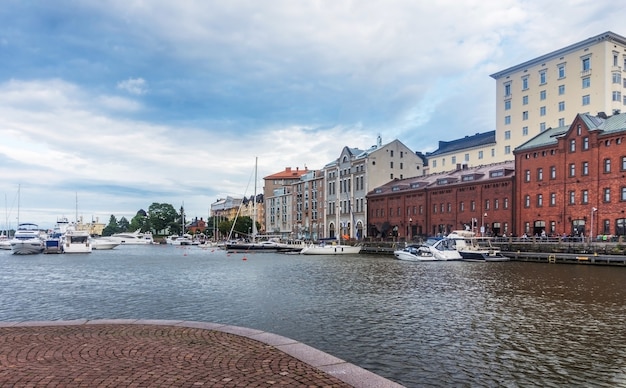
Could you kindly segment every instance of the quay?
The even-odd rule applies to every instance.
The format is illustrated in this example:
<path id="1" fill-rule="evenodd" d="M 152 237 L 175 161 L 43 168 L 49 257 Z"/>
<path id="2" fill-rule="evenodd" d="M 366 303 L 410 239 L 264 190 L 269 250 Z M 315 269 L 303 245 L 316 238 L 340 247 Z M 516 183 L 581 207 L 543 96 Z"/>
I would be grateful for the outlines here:
<path id="1" fill-rule="evenodd" d="M 248 386 L 365 387 L 400 387 L 402 386 L 359 367 L 291 339 L 254 329 L 204 322 L 160 320 L 103 319 L 95 320 L 16 322 L 0 322 L 0 386 L 14 386 L 145 387 L 239 387 Z"/>

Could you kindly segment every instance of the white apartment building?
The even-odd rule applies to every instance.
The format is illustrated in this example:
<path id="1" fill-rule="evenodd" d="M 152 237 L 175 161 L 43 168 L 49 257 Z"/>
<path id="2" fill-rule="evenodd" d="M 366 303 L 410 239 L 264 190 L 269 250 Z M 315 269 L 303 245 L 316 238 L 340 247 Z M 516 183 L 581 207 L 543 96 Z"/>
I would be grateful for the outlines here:
<path id="1" fill-rule="evenodd" d="M 495 143 L 487 142 L 483 145 L 477 145 L 474 137 L 440 143 L 439 149 L 427 155 L 429 173 L 436 173 L 455 169 L 457 164 L 465 164 L 470 167 L 498 162 L 514 160 L 513 150 L 546 129 L 563 126 L 579 113 L 597 114 L 602 111 L 607 117 L 623 110 L 626 103 L 626 79 L 623 75 L 626 70 L 626 38 L 609 31 L 490 75 L 496 80 L 496 118 Z"/>
<path id="2" fill-rule="evenodd" d="M 626 83 L 623 73 L 626 69 L 626 38 L 611 32 L 601 34 L 501 71 L 491 75 L 496 81 L 496 157 L 501 160 L 513 159 L 512 150 L 548 128 L 565 126 L 568 120 L 580 113 L 597 114 L 602 111 L 608 116 L 621 111 L 626 103 L 625 89 Z"/>
<path id="3" fill-rule="evenodd" d="M 344 147 L 339 157 L 325 166 L 323 170 L 325 179 L 324 197 L 326 201 L 324 216 L 324 223 L 323 236 L 329 238 L 340 238 L 361 239 L 368 236 L 366 195 L 371 190 L 393 180 L 423 175 L 424 160 L 397 139 L 383 146 L 380 135 L 376 144 L 369 149 L 364 151 L 354 148 Z"/>

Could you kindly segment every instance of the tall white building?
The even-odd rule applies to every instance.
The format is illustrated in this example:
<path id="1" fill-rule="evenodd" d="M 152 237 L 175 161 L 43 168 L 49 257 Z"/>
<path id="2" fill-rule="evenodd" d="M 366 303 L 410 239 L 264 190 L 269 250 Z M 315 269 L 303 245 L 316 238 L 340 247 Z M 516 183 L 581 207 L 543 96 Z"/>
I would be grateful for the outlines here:
<path id="1" fill-rule="evenodd" d="M 496 118 L 495 141 L 476 146 L 476 140 L 485 138 L 486 133 L 442 143 L 439 149 L 427 155 L 429 173 L 443 172 L 455 169 L 458 163 L 470 166 L 513 160 L 513 150 L 546 129 L 565 126 L 568 120 L 580 113 L 597 114 L 602 111 L 607 117 L 623 110 L 626 103 L 626 80 L 623 75 L 626 70 L 626 38 L 609 31 L 500 71 L 491 75 L 496 81 Z"/>
<path id="2" fill-rule="evenodd" d="M 626 83 L 623 73 L 626 69 L 626 38 L 611 32 L 601 34 L 495 73 L 490 76 L 496 80 L 496 157 L 501 160 L 513 159 L 512 150 L 548 128 L 563 126 L 579 113 L 595 114 L 602 112 L 609 116 L 622 110 L 626 102 L 624 94 Z"/>

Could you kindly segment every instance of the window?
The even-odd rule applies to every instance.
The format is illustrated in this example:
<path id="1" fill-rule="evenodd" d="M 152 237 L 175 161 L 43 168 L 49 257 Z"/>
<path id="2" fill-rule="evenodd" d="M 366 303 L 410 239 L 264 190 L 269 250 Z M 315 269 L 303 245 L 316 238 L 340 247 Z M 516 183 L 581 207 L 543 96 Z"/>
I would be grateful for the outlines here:
<path id="1" fill-rule="evenodd" d="M 622 156 L 621 161 L 621 169 L 622 171 L 626 170 L 626 156 Z"/>
<path id="2" fill-rule="evenodd" d="M 612 79 L 614 84 L 621 84 L 621 74 L 619 73 L 612 73 Z"/>
<path id="3" fill-rule="evenodd" d="M 583 95 L 582 98 L 582 104 L 583 106 L 591 104 L 590 103 L 590 95 Z"/>
<path id="4" fill-rule="evenodd" d="M 565 64 L 561 64 L 559 65 L 558 66 L 558 77 L 560 78 L 564 78 L 565 76 Z"/>
<path id="5" fill-rule="evenodd" d="M 589 175 L 589 162 L 583 162 L 582 165 L 582 175 L 584 176 Z"/>
<path id="6" fill-rule="evenodd" d="M 541 106 L 540 109 L 540 116 L 545 116 L 546 114 L 546 108 L 545 106 Z"/>
<path id="7" fill-rule="evenodd" d="M 511 146 L 507 145 L 506 147 L 505 145 L 505 149 L 504 153 L 508 155 L 509 154 L 511 153 Z"/>
<path id="8" fill-rule="evenodd" d="M 460 212 L 463 212 L 465 209 L 464 203 L 462 200 L 459 205 L 460 207 Z"/>
<path id="9" fill-rule="evenodd" d="M 610 201 L 610 188 L 604 188 L 603 191 L 603 200 L 605 203 L 609 203 Z"/>
<path id="10" fill-rule="evenodd" d="M 522 78 L 522 90 L 524 90 L 528 89 L 528 76 Z"/>
<path id="11" fill-rule="evenodd" d="M 473 211 L 477 210 L 476 209 L 476 204 L 474 200 L 472 200 L 470 204 L 471 208 L 470 210 Z"/>
<path id="12" fill-rule="evenodd" d="M 552 192 L 554 193 L 550 193 L 550 206 L 556 206 L 556 193 Z"/>
<path id="13" fill-rule="evenodd" d="M 543 122 L 541 123 L 540 124 L 540 132 L 542 132 L 546 130 L 546 124 L 547 123 Z"/>
<path id="14" fill-rule="evenodd" d="M 394 162 L 392 160 L 390 163 L 390 167 L 392 170 L 394 166 Z"/>
<path id="15" fill-rule="evenodd" d="M 556 179 L 556 166 L 551 166 L 550 169 L 550 179 Z"/>
<path id="16" fill-rule="evenodd" d="M 582 203 L 584 204 L 588 204 L 589 198 L 588 190 L 583 190 L 582 193 Z"/>
<path id="17" fill-rule="evenodd" d="M 543 198 L 542 194 L 538 194 L 537 197 L 537 207 L 542 207 L 543 205 Z"/>
<path id="18" fill-rule="evenodd" d="M 582 79 L 582 87 L 583 89 L 591 87 L 590 86 L 590 77 L 585 77 L 583 78 Z"/>
<path id="19" fill-rule="evenodd" d="M 499 209 L 499 201 L 498 199 L 494 199 L 494 209 L 497 209 L 495 210 Z"/>
<path id="20" fill-rule="evenodd" d="M 525 170 L 525 182 L 530 182 L 531 173 L 530 170 Z"/>
<path id="21" fill-rule="evenodd" d="M 451 158 L 451 162 L 453 165 L 456 164 L 456 156 L 452 156 Z"/>
<path id="22" fill-rule="evenodd" d="M 465 153 L 464 156 L 464 161 L 468 162 L 470 160 L 470 156 L 469 153 Z"/>
<path id="23" fill-rule="evenodd" d="M 588 137 L 584 137 L 583 140 L 582 149 L 584 150 L 588 150 L 589 148 L 589 139 Z"/>
<path id="24" fill-rule="evenodd" d="M 491 157 L 495 157 L 495 148 L 492 148 L 491 151 Z"/>
<path id="25" fill-rule="evenodd" d="M 525 196 L 524 206 L 527 208 L 531 207 L 530 206 L 530 196 L 528 195 Z"/>
<path id="26" fill-rule="evenodd" d="M 522 104 L 524 105 L 528 105 L 528 96 L 526 95 L 522 97 Z"/>
<path id="27" fill-rule="evenodd" d="M 562 101 L 558 103 L 558 110 L 560 111 L 564 111 L 565 109 L 565 103 L 566 102 Z"/>
<path id="28" fill-rule="evenodd" d="M 504 201 L 503 205 L 504 209 L 508 209 L 508 202 L 509 204 L 508 198 L 505 198 Z"/>
<path id="29" fill-rule="evenodd" d="M 490 210 L 490 200 L 488 199 L 486 200 L 485 201 L 485 210 Z"/>
<path id="30" fill-rule="evenodd" d="M 545 84 L 547 81 L 547 74 L 546 70 L 541 70 L 539 74 L 540 82 L 541 85 Z"/>
<path id="31" fill-rule="evenodd" d="M 504 93 L 505 97 L 511 96 L 511 82 L 508 82 L 504 84 Z"/>
<path id="32" fill-rule="evenodd" d="M 522 119 L 524 120 L 528 120 L 528 111 L 524 111 L 522 114 Z"/>
<path id="33" fill-rule="evenodd" d="M 540 100 L 546 100 L 546 90 L 541 90 L 540 93 Z"/>
<path id="34" fill-rule="evenodd" d="M 511 132 L 512 131 L 508 130 L 504 132 L 505 136 L 505 140 L 509 140 L 511 137 Z"/>
<path id="35" fill-rule="evenodd" d="M 511 100 L 506 100 L 504 104 L 504 109 L 506 110 L 510 110 L 511 108 Z"/>
<path id="36" fill-rule="evenodd" d="M 483 152 L 482 150 L 478 152 L 478 159 L 483 159 Z"/>
<path id="37" fill-rule="evenodd" d="M 560 95 L 564 95 L 565 93 L 565 85 L 559 85 L 558 88 L 558 94 Z"/>
<path id="38" fill-rule="evenodd" d="M 570 191 L 569 194 L 569 204 L 573 205 L 574 203 L 575 205 L 575 191 Z"/>
<path id="39" fill-rule="evenodd" d="M 559 118 L 558 122 L 558 126 L 561 127 L 565 126 L 565 119 L 563 118 Z"/>
<path id="40" fill-rule="evenodd" d="M 590 71 L 591 69 L 590 57 L 588 56 L 583 58 L 582 59 L 582 71 L 585 72 Z"/>
<path id="41" fill-rule="evenodd" d="M 571 177 L 575 177 L 576 173 L 575 172 L 575 164 L 573 163 L 572 162 L 569 166 L 569 176 Z"/>
<path id="42" fill-rule="evenodd" d="M 612 94 L 612 101 L 616 101 L 621 102 L 622 100 L 621 96 L 621 92 L 617 91 L 613 91 Z"/>
<path id="43" fill-rule="evenodd" d="M 571 139 L 570 142 L 570 152 L 575 152 L 576 150 L 576 141 L 575 139 Z"/>
<path id="44" fill-rule="evenodd" d="M 543 168 L 538 168 L 537 171 L 537 179 L 538 181 L 542 181 L 543 179 Z"/>
<path id="45" fill-rule="evenodd" d="M 437 160 L 433 160 L 433 168 L 436 168 L 437 166 Z"/>
<path id="46" fill-rule="evenodd" d="M 604 159 L 604 172 L 606 173 L 610 173 L 611 171 L 611 160 L 607 158 L 608 159 Z"/>
<path id="47" fill-rule="evenodd" d="M 523 127 L 522 128 L 522 135 L 524 136 L 528 136 L 528 128 L 529 127 L 525 126 Z"/>
<path id="48" fill-rule="evenodd" d="M 504 119 L 504 123 L 505 125 L 509 125 L 511 122 L 511 117 L 510 115 L 506 115 Z"/>
<path id="49" fill-rule="evenodd" d="M 610 234 L 610 220 L 606 219 L 604 220 L 603 221 L 603 234 L 608 235 Z"/>
<path id="50" fill-rule="evenodd" d="M 622 187 L 621 190 L 621 198 L 620 196 L 621 201 L 626 201 L 626 187 Z"/>

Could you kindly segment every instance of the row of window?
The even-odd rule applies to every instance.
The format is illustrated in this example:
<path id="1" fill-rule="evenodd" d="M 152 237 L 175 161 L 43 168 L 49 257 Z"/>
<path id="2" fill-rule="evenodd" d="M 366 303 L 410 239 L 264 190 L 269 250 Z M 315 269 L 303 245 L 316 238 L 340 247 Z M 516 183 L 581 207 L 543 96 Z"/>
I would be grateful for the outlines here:
<path id="1" fill-rule="evenodd" d="M 589 191 L 585 189 L 580 191 L 580 204 L 589 204 Z M 605 203 L 611 203 L 611 188 L 604 188 L 603 191 L 602 201 Z M 573 205 L 577 204 L 576 199 L 576 191 L 573 190 L 568 192 L 568 204 Z M 553 192 L 549 194 L 549 206 L 557 206 L 557 193 Z M 543 194 L 536 194 L 536 207 L 544 207 L 544 198 Z M 531 196 L 527 194 L 524 198 L 524 208 L 531 208 Z M 620 190 L 620 201 L 626 201 L 626 187 L 622 187 Z"/>
<path id="2" fill-rule="evenodd" d="M 606 157 L 603 161 L 603 173 L 611 173 L 611 159 Z M 581 164 L 581 174 L 584 176 L 589 175 L 589 162 L 583 161 Z M 576 163 L 570 163 L 568 168 L 569 172 L 569 177 L 576 177 Z M 550 175 L 549 179 L 557 179 L 557 170 L 556 166 L 551 166 L 549 170 L 550 171 Z M 524 170 L 524 182 L 531 182 L 531 170 Z M 543 181 L 543 168 L 538 168 L 536 175 L 537 181 Z M 621 156 L 621 171 L 626 171 L 626 156 Z"/>

